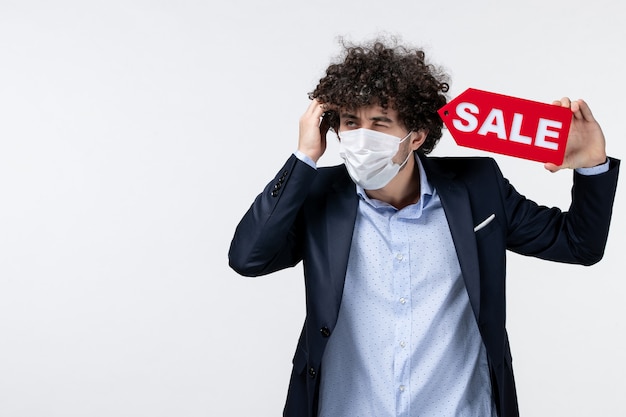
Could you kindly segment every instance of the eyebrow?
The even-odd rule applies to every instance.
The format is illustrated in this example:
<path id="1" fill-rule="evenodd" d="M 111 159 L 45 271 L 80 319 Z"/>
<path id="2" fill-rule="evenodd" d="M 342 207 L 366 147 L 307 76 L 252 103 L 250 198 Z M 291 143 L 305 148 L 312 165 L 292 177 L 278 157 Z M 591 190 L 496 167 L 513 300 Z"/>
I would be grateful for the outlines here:
<path id="1" fill-rule="evenodd" d="M 375 116 L 368 119 L 377 122 L 393 123 L 393 120 L 385 116 Z M 349 119 L 357 119 L 359 118 L 355 115 L 350 113 L 343 113 L 339 116 L 342 118 Z"/>

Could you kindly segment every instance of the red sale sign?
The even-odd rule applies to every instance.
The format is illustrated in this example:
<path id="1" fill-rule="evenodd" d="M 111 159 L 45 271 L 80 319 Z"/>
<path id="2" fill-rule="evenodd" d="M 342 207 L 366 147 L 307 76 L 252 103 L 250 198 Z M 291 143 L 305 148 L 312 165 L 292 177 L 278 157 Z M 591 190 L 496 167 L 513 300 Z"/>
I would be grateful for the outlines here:
<path id="1" fill-rule="evenodd" d="M 438 112 L 452 136 L 458 145 L 541 162 L 550 162 L 558 165 L 562 164 L 572 116 L 571 109 L 470 88 L 441 108 Z"/>

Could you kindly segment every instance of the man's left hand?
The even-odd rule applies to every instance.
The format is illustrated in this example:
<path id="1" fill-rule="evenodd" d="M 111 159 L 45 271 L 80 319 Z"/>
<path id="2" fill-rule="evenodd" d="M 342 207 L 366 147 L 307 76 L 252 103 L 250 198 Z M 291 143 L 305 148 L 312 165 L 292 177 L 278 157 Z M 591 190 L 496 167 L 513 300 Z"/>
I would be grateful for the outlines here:
<path id="1" fill-rule="evenodd" d="M 548 171 L 555 172 L 564 168 L 569 168 L 571 169 L 592 167 L 604 163 L 606 159 L 605 140 L 604 135 L 599 124 L 595 119 L 587 103 L 581 99 L 573 101 L 566 97 L 560 100 L 556 100 L 552 104 L 570 108 L 573 116 L 571 124 L 563 163 L 559 166 L 552 163 L 547 163 L 543 165 Z"/>

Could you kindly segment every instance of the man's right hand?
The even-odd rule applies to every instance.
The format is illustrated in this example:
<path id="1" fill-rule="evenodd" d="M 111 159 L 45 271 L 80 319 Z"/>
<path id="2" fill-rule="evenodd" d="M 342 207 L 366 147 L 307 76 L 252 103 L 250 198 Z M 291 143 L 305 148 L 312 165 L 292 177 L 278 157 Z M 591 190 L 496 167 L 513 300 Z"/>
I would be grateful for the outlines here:
<path id="1" fill-rule="evenodd" d="M 311 103 L 306 111 L 301 117 L 299 123 L 299 137 L 298 150 L 306 155 L 316 163 L 326 150 L 326 135 L 330 127 L 325 118 L 322 118 L 324 112 L 329 109 L 327 105 L 314 99 Z"/>

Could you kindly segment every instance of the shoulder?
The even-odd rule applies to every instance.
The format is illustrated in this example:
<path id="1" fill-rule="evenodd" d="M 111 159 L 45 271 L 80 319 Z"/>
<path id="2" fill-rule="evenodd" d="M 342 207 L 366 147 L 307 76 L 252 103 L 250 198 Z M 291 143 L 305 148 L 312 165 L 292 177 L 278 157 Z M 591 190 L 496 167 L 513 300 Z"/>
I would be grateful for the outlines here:
<path id="1" fill-rule="evenodd" d="M 479 166 L 496 164 L 495 160 L 491 157 L 481 157 L 475 156 L 463 157 L 441 156 L 422 156 L 422 161 L 426 160 L 430 163 L 440 166 L 452 168 L 471 166 Z"/>
<path id="2" fill-rule="evenodd" d="M 473 177 L 477 175 L 484 175 L 488 173 L 501 175 L 500 170 L 495 160 L 490 157 L 449 157 L 421 156 L 421 160 L 428 173 L 440 174 L 448 176 L 465 177 Z"/>

